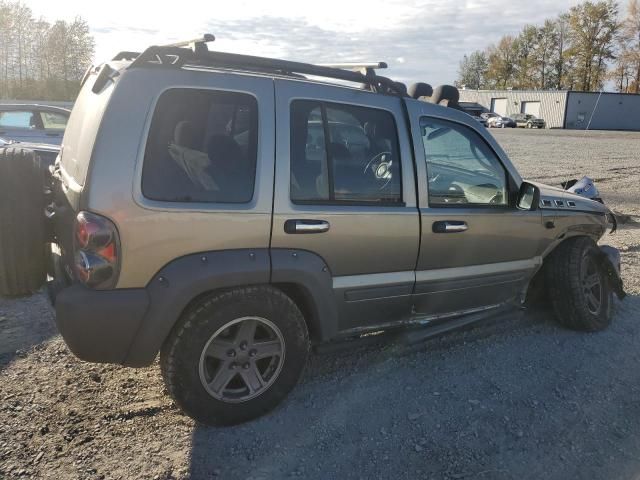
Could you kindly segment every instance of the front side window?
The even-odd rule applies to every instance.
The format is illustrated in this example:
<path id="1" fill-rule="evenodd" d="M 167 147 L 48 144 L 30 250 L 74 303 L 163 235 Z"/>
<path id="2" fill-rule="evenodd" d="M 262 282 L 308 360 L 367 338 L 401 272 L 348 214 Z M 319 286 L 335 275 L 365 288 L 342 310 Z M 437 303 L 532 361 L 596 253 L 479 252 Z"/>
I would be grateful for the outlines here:
<path id="1" fill-rule="evenodd" d="M 235 203 L 248 203 L 253 197 L 256 170 L 258 123 L 257 102 L 253 96 L 240 93 L 193 89 L 172 89 L 163 93 L 158 102 L 152 120 L 145 153 L 142 177 L 142 191 L 144 196 L 152 200 L 175 202 Z"/>
<path id="2" fill-rule="evenodd" d="M 29 111 L 6 111 L 4 112 L 0 112 L 0 127 L 11 128 L 30 128 L 32 129 L 37 127 L 35 115 Z"/>
<path id="3" fill-rule="evenodd" d="M 382 110 L 313 101 L 300 100 L 292 103 L 291 114 L 291 200 L 300 203 L 348 203 L 401 204 L 400 160 L 397 133 L 393 114 Z"/>
<path id="4" fill-rule="evenodd" d="M 442 206 L 462 204 L 497 205 L 508 205 L 508 200 L 506 171 L 493 151 L 475 131 L 463 125 L 438 119 L 423 117 L 420 122 L 427 165 L 429 202 L 430 206 Z"/>

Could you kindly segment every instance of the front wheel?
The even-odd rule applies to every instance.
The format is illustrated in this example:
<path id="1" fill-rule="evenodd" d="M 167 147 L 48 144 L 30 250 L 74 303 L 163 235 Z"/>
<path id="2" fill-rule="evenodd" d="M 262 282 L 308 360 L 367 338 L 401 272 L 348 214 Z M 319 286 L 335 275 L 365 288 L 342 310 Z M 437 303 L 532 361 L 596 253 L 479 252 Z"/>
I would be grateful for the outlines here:
<path id="1" fill-rule="evenodd" d="M 594 241 L 586 236 L 567 240 L 557 247 L 548 259 L 546 274 L 549 298 L 553 307 L 557 320 L 563 325 L 574 330 L 595 331 L 604 329 L 611 323 L 612 315 L 611 307 L 613 302 L 612 294 L 607 275 L 599 260 L 599 250 Z"/>
<path id="2" fill-rule="evenodd" d="M 256 418 L 275 408 L 298 382 L 307 360 L 309 348 L 308 332 L 301 312 L 292 300 L 278 289 L 264 286 L 230 290 L 204 298 L 188 309 L 165 342 L 161 352 L 161 367 L 166 387 L 176 403 L 185 413 L 201 423 L 212 425 L 233 425 Z"/>

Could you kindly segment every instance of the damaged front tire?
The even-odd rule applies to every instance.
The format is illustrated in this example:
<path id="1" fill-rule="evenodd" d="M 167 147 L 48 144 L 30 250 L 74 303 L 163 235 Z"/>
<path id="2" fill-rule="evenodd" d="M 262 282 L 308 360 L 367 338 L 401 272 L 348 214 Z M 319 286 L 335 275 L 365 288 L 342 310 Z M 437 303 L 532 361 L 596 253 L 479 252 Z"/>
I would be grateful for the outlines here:
<path id="1" fill-rule="evenodd" d="M 611 323 L 612 315 L 612 290 L 608 274 L 603 265 L 601 258 L 602 253 L 593 240 L 587 237 L 580 237 L 567 240 L 560 244 L 547 260 L 546 273 L 547 292 L 557 319 L 559 323 L 570 329 L 586 331 L 598 331 L 604 329 Z"/>

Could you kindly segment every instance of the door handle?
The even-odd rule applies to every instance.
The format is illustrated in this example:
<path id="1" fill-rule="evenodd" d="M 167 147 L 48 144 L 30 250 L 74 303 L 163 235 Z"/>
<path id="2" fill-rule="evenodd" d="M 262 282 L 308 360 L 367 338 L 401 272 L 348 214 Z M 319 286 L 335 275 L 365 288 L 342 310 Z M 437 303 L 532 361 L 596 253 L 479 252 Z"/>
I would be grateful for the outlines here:
<path id="1" fill-rule="evenodd" d="M 432 226 L 432 231 L 435 233 L 457 233 L 467 231 L 468 227 L 467 223 L 463 221 L 435 221 Z"/>
<path id="2" fill-rule="evenodd" d="M 322 220 L 311 220 L 298 219 L 285 221 L 284 227 L 285 233 L 292 234 L 299 234 L 322 233 L 329 231 L 330 226 L 329 222 Z"/>

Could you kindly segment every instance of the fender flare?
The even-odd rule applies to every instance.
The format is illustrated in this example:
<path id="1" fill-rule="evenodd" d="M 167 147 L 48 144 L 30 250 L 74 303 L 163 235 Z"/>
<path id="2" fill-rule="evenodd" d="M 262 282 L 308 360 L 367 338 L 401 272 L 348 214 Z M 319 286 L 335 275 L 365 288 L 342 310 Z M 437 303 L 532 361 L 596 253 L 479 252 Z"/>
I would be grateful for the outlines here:
<path id="1" fill-rule="evenodd" d="M 332 277 L 327 265 L 320 257 L 310 252 L 301 250 L 260 248 L 217 251 L 192 254 L 173 260 L 157 272 L 145 288 L 149 299 L 148 307 L 129 347 L 123 364 L 132 367 L 148 366 L 152 363 L 168 335 L 187 307 L 198 297 L 216 290 L 254 285 L 277 284 L 292 286 L 303 295 L 310 329 L 317 333 L 317 339 L 324 340 L 334 336 L 338 328 L 338 316 L 333 296 Z"/>

